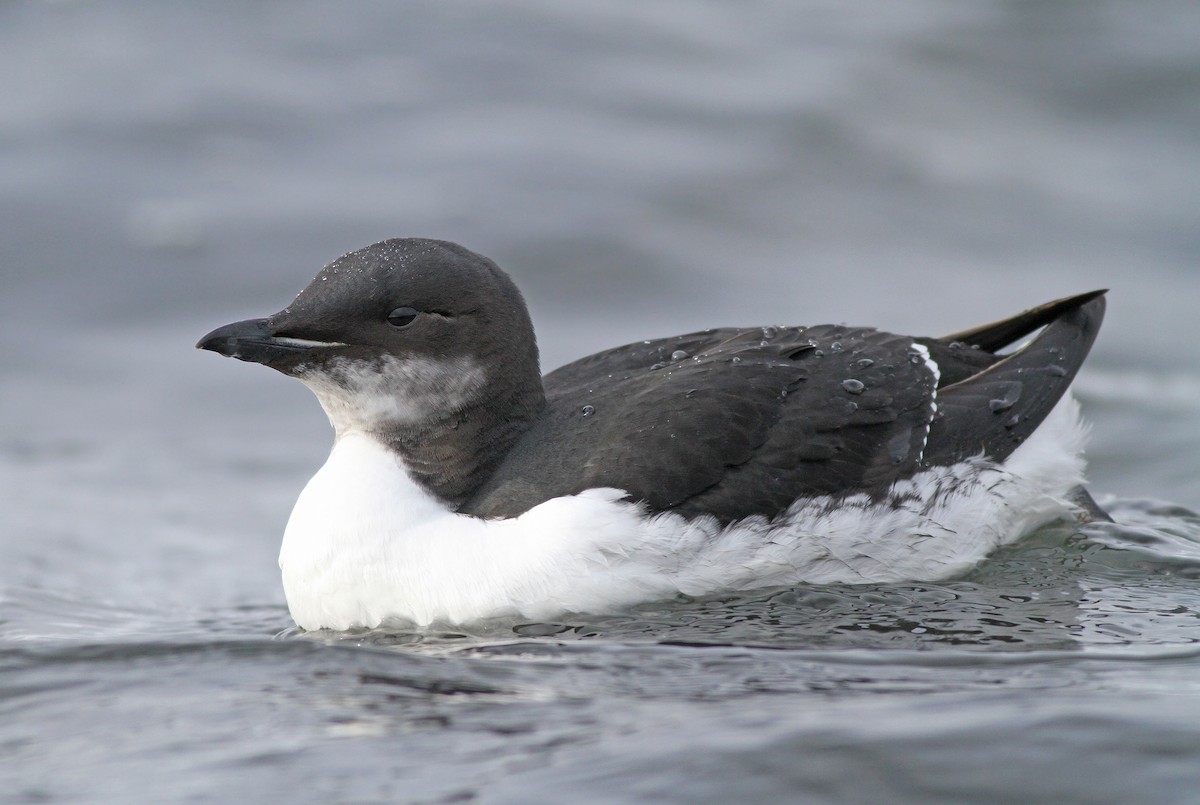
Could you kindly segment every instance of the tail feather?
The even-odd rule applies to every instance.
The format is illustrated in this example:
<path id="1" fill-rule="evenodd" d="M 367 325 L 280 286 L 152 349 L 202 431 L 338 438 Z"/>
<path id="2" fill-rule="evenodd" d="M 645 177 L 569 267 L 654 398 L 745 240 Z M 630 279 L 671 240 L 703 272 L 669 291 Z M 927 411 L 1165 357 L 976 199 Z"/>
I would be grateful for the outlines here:
<path id="1" fill-rule="evenodd" d="M 1104 295 L 1108 289 L 1102 289 L 1056 300 L 1022 312 L 1012 317 L 941 337 L 937 340 L 949 343 L 958 342 L 990 352 L 995 352 L 1013 343 L 1017 340 L 1058 319 L 1065 313 L 1080 307 Z"/>
<path id="2" fill-rule="evenodd" d="M 1093 344 L 1106 308 L 1102 291 L 1061 300 L 1010 319 L 953 336 L 981 346 L 1006 343 L 1044 325 L 1044 329 L 1026 345 L 973 375 L 938 390 L 937 401 L 938 411 L 930 431 L 925 461 L 932 465 L 949 464 L 981 453 L 996 461 L 1002 461 L 1033 432 L 1063 396 Z"/>

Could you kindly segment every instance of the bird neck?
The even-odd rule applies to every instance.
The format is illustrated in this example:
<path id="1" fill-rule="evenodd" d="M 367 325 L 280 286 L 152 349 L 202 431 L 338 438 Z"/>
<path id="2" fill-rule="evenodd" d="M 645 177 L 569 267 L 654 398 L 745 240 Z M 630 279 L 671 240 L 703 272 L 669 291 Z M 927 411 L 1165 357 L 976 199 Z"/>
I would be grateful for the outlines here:
<path id="1" fill-rule="evenodd" d="M 535 374 L 533 382 L 511 388 L 507 393 L 491 391 L 481 395 L 465 406 L 443 412 L 417 423 L 397 426 L 373 435 L 398 455 L 412 480 L 451 508 L 456 509 L 495 472 L 515 444 L 531 427 L 544 410 L 546 402 L 540 376 Z"/>

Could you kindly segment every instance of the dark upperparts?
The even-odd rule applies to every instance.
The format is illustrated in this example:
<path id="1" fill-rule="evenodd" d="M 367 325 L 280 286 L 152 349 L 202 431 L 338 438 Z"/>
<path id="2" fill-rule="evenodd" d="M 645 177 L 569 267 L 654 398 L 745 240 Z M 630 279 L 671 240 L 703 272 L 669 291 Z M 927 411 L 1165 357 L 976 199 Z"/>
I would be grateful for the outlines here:
<path id="1" fill-rule="evenodd" d="M 623 488 L 653 511 L 673 511 L 689 516 L 709 514 L 726 523 L 753 515 L 775 516 L 800 497 L 880 494 L 894 483 L 929 467 L 950 465 L 980 453 L 1001 462 L 1030 435 L 1063 395 L 1087 353 L 1102 319 L 1104 300 L 1098 293 L 1055 302 L 1055 318 L 1038 323 L 1048 305 L 997 324 L 1024 335 L 1045 324 L 1045 329 L 1021 350 L 1004 357 L 974 346 L 993 336 L 992 327 L 948 340 L 899 336 L 870 329 L 828 325 L 800 328 L 723 329 L 621 347 L 574 362 L 546 376 L 547 408 L 498 470 L 461 509 L 482 516 L 513 516 L 550 497 L 604 486 Z M 925 348 L 941 372 L 936 379 L 915 344 Z"/>
<path id="2" fill-rule="evenodd" d="M 940 338 L 916 338 L 843 326 L 722 329 L 623 346 L 580 359 L 540 378 L 532 326 L 517 287 L 490 261 L 452 243 L 409 239 L 386 241 L 344 256 L 324 269 L 290 306 L 272 317 L 218 328 L 197 346 L 270 366 L 317 386 L 332 383 L 348 403 L 362 398 L 362 381 L 346 367 L 398 373 L 387 389 L 405 403 L 366 429 L 397 452 L 414 480 L 463 513 L 486 517 L 513 517 L 550 498 L 598 487 L 618 487 L 651 510 L 712 515 L 723 521 L 778 513 L 800 497 L 880 492 L 927 467 L 951 464 L 980 453 L 1000 462 L 1028 437 L 1063 395 L 1088 352 L 1104 315 L 1103 291 L 1063 299 L 998 322 Z M 463 365 L 479 368 L 480 382 L 465 391 L 436 369 L 461 373 Z M 1007 356 L 994 352 L 1043 327 L 1027 345 Z M 416 394 L 415 383 L 456 390 L 441 396 Z"/>

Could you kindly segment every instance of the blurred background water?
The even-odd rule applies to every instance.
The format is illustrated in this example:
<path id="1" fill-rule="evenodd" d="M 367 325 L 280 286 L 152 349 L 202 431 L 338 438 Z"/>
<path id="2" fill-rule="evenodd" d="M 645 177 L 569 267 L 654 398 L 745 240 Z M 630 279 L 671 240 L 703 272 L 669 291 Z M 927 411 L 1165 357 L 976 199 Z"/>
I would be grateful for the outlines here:
<path id="1" fill-rule="evenodd" d="M 1200 343 L 1190 335 L 1200 294 L 1200 6 L 1192 2 L 803 2 L 238 3 L 12 2 L 0 3 L 0 395 L 0 788 L 8 801 L 649 801 L 1188 802 L 1200 784 L 1200 521 L 1183 507 L 1200 505 Z M 303 635 L 290 628 L 274 558 L 293 499 L 329 449 L 329 428 L 309 392 L 281 376 L 193 351 L 195 338 L 218 324 L 278 310 L 333 256 L 403 234 L 447 238 L 492 257 L 515 277 L 531 306 L 547 369 L 606 346 L 710 326 L 841 321 L 927 335 L 948 332 L 1091 287 L 1111 287 L 1108 321 L 1075 387 L 1094 426 L 1090 478 L 1118 525 L 1048 528 L 946 584 L 795 588 L 657 604 L 542 624 L 496 623 L 465 631 Z"/>

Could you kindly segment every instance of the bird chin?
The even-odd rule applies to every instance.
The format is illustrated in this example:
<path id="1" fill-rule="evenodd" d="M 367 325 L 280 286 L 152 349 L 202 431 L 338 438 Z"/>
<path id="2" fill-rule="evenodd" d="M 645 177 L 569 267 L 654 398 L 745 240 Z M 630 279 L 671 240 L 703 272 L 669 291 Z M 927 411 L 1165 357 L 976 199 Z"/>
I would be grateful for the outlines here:
<path id="1" fill-rule="evenodd" d="M 334 359 L 316 364 L 298 364 L 290 373 L 314 392 L 338 434 L 354 431 L 376 433 L 416 426 L 423 422 L 444 418 L 447 412 L 463 409 L 478 396 L 485 383 L 484 372 L 476 363 L 466 358 L 448 361 L 436 361 L 426 358 L 385 355 L 366 360 Z"/>

